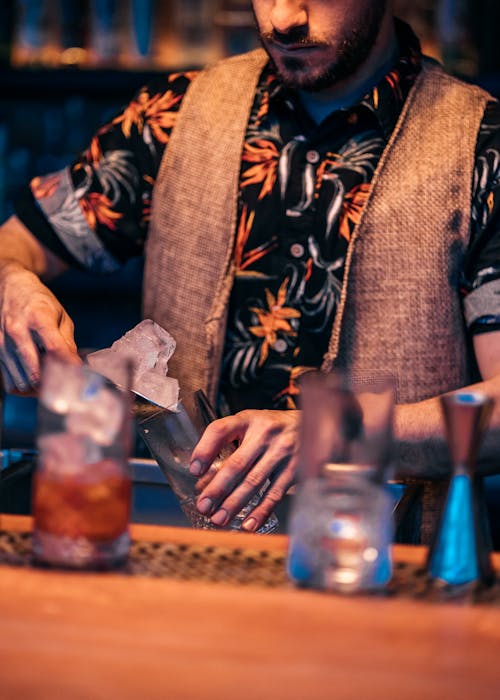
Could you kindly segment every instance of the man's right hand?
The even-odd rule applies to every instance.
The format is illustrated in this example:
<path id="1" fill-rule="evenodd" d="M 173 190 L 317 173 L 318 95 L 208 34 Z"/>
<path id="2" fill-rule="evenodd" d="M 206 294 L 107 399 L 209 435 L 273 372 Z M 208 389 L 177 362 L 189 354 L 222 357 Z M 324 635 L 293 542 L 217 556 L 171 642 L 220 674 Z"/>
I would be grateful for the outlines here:
<path id="1" fill-rule="evenodd" d="M 40 376 L 40 366 L 41 354 L 46 351 L 53 351 L 70 361 L 79 362 L 73 332 L 73 322 L 51 291 L 42 283 L 36 275 L 15 261 L 0 261 L 0 365 L 5 389 L 9 392 L 15 391 L 23 393 L 37 387 Z"/>
<path id="2" fill-rule="evenodd" d="M 37 387 L 40 377 L 40 363 L 42 354 L 47 351 L 53 351 L 69 361 L 79 362 L 73 334 L 73 323 L 54 295 L 39 279 L 51 279 L 64 272 L 68 266 L 37 240 L 15 215 L 0 227 L 0 368 L 6 390 L 26 393 Z"/>

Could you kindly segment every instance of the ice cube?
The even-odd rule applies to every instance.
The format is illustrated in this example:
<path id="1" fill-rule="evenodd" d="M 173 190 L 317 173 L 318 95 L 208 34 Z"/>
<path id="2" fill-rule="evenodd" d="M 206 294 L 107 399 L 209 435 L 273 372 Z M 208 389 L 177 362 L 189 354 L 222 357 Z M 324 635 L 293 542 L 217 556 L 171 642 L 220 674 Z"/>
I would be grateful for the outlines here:
<path id="1" fill-rule="evenodd" d="M 70 434 L 65 432 L 45 435 L 38 438 L 37 443 L 41 465 L 48 472 L 56 474 L 75 474 L 82 470 L 86 465 L 95 463 L 102 459 L 102 454 L 99 446 L 85 436 Z"/>
<path id="2" fill-rule="evenodd" d="M 125 387 L 129 385 L 126 373 L 126 364 L 123 360 L 131 360 L 134 364 L 134 371 L 131 386 L 132 390 L 153 402 L 165 407 L 169 407 L 177 402 L 178 398 L 179 388 L 177 380 L 166 377 L 168 370 L 168 363 L 175 349 L 176 344 L 174 338 L 165 330 L 150 319 L 142 321 L 122 337 L 113 343 L 111 347 L 88 355 L 87 360 L 91 367 L 107 377 L 120 386 Z"/>
<path id="3" fill-rule="evenodd" d="M 133 390 L 137 393 L 158 405 L 167 408 L 172 407 L 177 404 L 179 396 L 179 382 L 174 378 L 162 376 L 153 370 L 148 370 L 135 379 L 133 386 Z"/>
<path id="4" fill-rule="evenodd" d="M 126 408 L 126 403 L 116 389 L 102 386 L 101 390 L 83 400 L 78 401 L 73 404 L 66 416 L 66 430 L 73 435 L 87 436 L 97 444 L 103 446 L 110 446 L 115 440 L 122 427 Z"/>
<path id="5" fill-rule="evenodd" d="M 44 362 L 39 400 L 48 410 L 61 415 L 66 414 L 75 403 L 81 400 L 85 392 L 98 391 L 104 382 L 103 378 L 98 375 L 94 375 L 89 386 L 89 372 L 84 370 L 81 366 L 69 364 L 56 356 L 50 354 Z"/>
<path id="6" fill-rule="evenodd" d="M 173 337 L 166 331 L 150 319 L 142 321 L 107 348 L 88 355 L 87 360 L 90 366 L 109 377 L 113 381 L 122 386 L 126 384 L 123 376 L 122 359 L 130 359 L 134 364 L 134 373 L 136 377 L 141 375 L 145 371 L 154 369 L 160 374 L 165 376 L 168 369 L 168 361 L 174 352 L 176 343 Z"/>
<path id="7" fill-rule="evenodd" d="M 136 358 L 131 354 L 124 355 L 111 347 L 87 355 L 87 361 L 92 369 L 111 380 L 115 384 L 120 387 L 125 388 L 129 387 L 132 379 L 136 371 Z"/>

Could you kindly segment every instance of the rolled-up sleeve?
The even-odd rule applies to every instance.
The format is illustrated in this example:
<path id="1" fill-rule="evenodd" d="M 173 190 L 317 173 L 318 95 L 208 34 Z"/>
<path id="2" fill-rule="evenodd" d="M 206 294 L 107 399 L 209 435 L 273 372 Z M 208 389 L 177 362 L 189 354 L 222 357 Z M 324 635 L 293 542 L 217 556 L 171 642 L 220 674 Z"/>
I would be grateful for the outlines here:
<path id="1" fill-rule="evenodd" d="M 467 294 L 464 300 L 464 314 L 467 327 L 474 333 L 487 332 L 495 330 L 500 330 L 500 279 L 495 279 L 480 286 Z"/>
<path id="2" fill-rule="evenodd" d="M 498 102 L 492 101 L 487 107 L 479 134 L 476 152 L 471 211 L 471 238 L 464 261 L 463 288 L 463 306 L 466 325 L 471 335 L 500 330 L 500 107 Z"/>
<path id="3" fill-rule="evenodd" d="M 34 178 L 20 195 L 14 205 L 16 214 L 36 237 L 53 252 L 68 263 L 96 274 L 111 273 L 129 259 L 142 254 L 151 212 L 152 192 L 162 158 L 170 137 L 182 99 L 194 74 L 190 72 L 166 75 L 141 88 L 126 108 L 97 131 L 88 148 L 79 155 L 72 164 L 62 170 Z"/>

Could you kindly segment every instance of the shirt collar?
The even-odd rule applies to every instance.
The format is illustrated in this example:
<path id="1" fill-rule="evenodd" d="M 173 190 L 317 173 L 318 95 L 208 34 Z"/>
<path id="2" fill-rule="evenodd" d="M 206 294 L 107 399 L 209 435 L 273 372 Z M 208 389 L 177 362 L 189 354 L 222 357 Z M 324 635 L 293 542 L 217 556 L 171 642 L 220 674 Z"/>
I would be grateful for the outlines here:
<path id="1" fill-rule="evenodd" d="M 399 55 L 391 70 L 356 104 L 349 109 L 366 108 L 373 113 L 380 125 L 386 137 L 390 135 L 395 125 L 407 96 L 421 68 L 422 53 L 419 41 L 409 25 L 395 18 L 396 31 L 399 47 Z M 276 99 L 297 101 L 297 96 L 283 85 L 269 61 L 263 72 L 260 83 L 262 99 L 261 104 L 261 114 Z"/>

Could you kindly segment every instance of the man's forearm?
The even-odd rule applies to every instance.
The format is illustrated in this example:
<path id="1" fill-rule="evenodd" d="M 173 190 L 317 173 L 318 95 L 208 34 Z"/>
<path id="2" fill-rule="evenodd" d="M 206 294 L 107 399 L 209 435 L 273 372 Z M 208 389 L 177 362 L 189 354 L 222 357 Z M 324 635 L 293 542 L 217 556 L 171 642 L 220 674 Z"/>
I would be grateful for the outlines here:
<path id="1" fill-rule="evenodd" d="M 0 227 L 0 270 L 13 263 L 19 265 L 35 274 L 43 280 L 49 280 L 64 272 L 68 266 L 38 241 L 17 217 L 13 216 Z"/>
<path id="2" fill-rule="evenodd" d="M 396 472 L 398 476 L 409 476 L 442 477 L 449 474 L 450 458 L 446 441 L 444 422 L 439 397 L 435 397 L 418 403 L 397 405 L 395 412 Z M 500 376 L 495 376 L 467 387 L 462 391 L 480 391 L 491 397 L 495 402 L 488 430 L 484 438 L 479 452 L 481 471 L 485 473 L 494 470 L 500 443 Z"/>
<path id="3" fill-rule="evenodd" d="M 73 323 L 57 299 L 41 280 L 45 281 L 64 271 L 67 266 L 40 243 L 18 219 L 13 216 L 0 229 L 0 369 L 5 390 L 26 393 L 39 384 L 41 369 L 41 355 L 43 351 L 52 351 L 72 362 L 78 360 L 73 331 Z"/>

